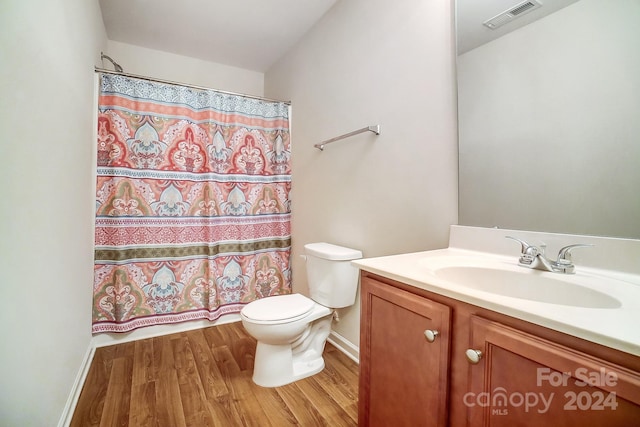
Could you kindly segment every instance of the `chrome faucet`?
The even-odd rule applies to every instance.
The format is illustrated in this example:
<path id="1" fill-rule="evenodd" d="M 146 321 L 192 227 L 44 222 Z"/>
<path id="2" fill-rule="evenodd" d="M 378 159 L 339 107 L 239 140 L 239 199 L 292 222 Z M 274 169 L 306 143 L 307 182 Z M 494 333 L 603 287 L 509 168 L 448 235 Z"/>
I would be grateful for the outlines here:
<path id="1" fill-rule="evenodd" d="M 575 244 L 566 246 L 560 249 L 556 261 L 549 260 L 545 255 L 546 245 L 535 246 L 515 237 L 506 236 L 506 238 L 514 240 L 521 244 L 521 253 L 518 261 L 518 265 L 529 268 L 534 269 L 565 274 L 571 274 L 575 273 L 575 266 L 572 262 L 571 256 L 571 252 L 574 248 L 581 247 L 589 247 L 593 244 Z"/>

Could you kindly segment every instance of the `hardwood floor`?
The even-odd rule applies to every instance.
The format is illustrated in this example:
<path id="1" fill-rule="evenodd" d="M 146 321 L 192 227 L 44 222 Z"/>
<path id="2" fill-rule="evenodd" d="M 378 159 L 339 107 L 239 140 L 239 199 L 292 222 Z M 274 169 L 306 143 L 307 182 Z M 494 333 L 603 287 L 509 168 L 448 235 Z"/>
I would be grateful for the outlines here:
<path id="1" fill-rule="evenodd" d="M 324 354 L 326 366 L 321 373 L 282 387 L 266 388 L 255 385 L 251 379 L 256 341 L 246 333 L 241 323 L 237 322 L 213 327 L 105 347 L 97 349 L 70 426 L 150 426 L 159 427 L 202 426 L 270 426 L 277 427 L 294 425 L 307 426 L 357 426 L 358 365 L 327 342 Z"/>

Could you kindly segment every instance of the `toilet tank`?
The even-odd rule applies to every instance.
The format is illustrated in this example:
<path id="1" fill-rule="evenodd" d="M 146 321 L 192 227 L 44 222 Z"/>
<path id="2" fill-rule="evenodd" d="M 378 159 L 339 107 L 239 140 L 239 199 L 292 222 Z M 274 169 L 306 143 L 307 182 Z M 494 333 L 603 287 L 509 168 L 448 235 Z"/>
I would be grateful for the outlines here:
<path id="1" fill-rule="evenodd" d="M 331 308 L 339 308 L 354 305 L 358 284 L 358 268 L 351 265 L 351 260 L 362 258 L 362 251 L 326 243 L 311 243 L 304 246 L 306 258 L 306 267 L 309 291 L 311 299 L 324 306 Z"/>

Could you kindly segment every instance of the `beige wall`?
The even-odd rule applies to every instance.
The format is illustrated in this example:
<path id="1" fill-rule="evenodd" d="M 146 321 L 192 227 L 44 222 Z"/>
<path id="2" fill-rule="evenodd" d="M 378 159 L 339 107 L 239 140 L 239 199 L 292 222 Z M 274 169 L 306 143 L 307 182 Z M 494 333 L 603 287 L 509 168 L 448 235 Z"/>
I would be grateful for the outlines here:
<path id="1" fill-rule="evenodd" d="M 123 68 L 124 72 L 178 82 L 191 84 L 226 91 L 257 96 L 264 96 L 264 74 L 262 73 L 165 52 L 154 50 L 109 40 L 106 53 Z M 113 70 L 112 64 L 105 60 L 104 68 Z"/>
<path id="2" fill-rule="evenodd" d="M 267 97 L 292 100 L 293 222 L 293 278 L 295 291 L 307 293 L 304 265 L 299 256 L 305 243 L 324 241 L 362 250 L 366 257 L 447 247 L 449 225 L 457 223 L 457 156 L 454 58 L 451 2 L 430 0 L 343 0 L 336 4 L 300 43 L 265 74 L 265 93 Z M 352 308 L 340 310 L 341 320 L 333 329 L 356 346 L 359 342 L 359 303 Z M 378 137 L 369 132 L 327 146 L 323 152 L 313 148 L 313 144 L 375 123 L 382 127 Z"/>
<path id="3" fill-rule="evenodd" d="M 1 345 L 0 362 L 0 423 L 4 426 L 53 426 L 58 422 L 91 339 L 91 294 L 93 250 L 93 207 L 92 142 L 94 131 L 94 65 L 99 65 L 99 53 L 106 45 L 106 37 L 97 1 L 75 0 L 55 0 L 43 1 L 3 0 L 0 4 L 0 158 L 0 204 L 0 269 L 2 273 Z"/>

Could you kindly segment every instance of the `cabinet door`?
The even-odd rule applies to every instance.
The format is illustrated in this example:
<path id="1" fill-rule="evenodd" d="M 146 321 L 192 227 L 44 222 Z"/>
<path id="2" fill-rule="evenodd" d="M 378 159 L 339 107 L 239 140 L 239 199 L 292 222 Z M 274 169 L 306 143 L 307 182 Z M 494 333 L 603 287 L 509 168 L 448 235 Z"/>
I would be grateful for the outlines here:
<path id="1" fill-rule="evenodd" d="M 626 427 L 640 424 L 640 374 L 625 368 L 500 324 L 473 316 L 471 320 L 471 350 L 479 350 L 482 354 L 478 363 L 469 365 L 469 391 L 464 396 L 462 404 L 467 408 L 469 425 L 476 426 L 544 426 L 583 427 L 587 426 Z"/>
<path id="2" fill-rule="evenodd" d="M 364 276 L 361 285 L 362 302 L 361 323 L 359 426 L 412 426 L 444 426 L 447 422 L 447 382 L 450 335 L 450 309 L 446 306 L 408 292 L 387 285 Z"/>

